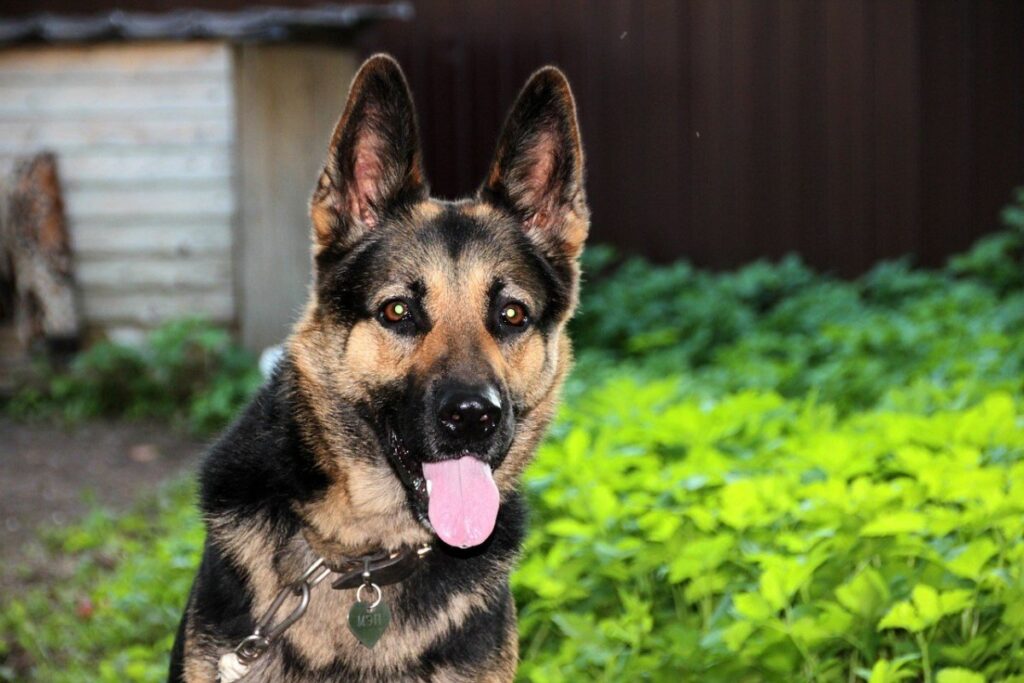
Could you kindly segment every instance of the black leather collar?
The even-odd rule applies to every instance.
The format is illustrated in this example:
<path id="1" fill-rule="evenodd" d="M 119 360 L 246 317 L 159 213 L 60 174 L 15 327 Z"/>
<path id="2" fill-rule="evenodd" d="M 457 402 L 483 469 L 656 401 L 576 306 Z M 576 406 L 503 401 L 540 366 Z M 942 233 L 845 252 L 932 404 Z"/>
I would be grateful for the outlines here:
<path id="1" fill-rule="evenodd" d="M 425 545 L 407 547 L 391 552 L 383 552 L 347 559 L 338 566 L 328 564 L 329 568 L 340 576 L 331 583 L 333 589 L 351 589 L 365 583 L 372 583 L 381 586 L 391 585 L 405 580 L 420 567 L 432 550 L 430 543 Z"/>

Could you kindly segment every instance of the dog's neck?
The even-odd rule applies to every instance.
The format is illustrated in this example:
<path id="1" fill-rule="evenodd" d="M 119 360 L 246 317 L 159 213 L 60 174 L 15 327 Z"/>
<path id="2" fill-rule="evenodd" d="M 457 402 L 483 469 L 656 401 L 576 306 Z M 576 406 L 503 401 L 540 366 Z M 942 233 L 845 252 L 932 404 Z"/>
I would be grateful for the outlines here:
<path id="1" fill-rule="evenodd" d="M 308 500 L 294 502 L 293 509 L 301 521 L 303 536 L 316 553 L 326 559 L 361 556 L 381 551 L 392 551 L 431 542 L 434 535 L 413 517 L 404 488 L 387 459 L 374 452 L 365 452 L 376 444 L 370 433 L 359 438 L 348 432 L 339 433 L 336 427 L 339 417 L 333 411 L 348 409 L 336 406 L 325 411 L 330 402 L 319 396 L 309 396 L 301 387 L 317 387 L 321 378 L 304 376 L 302 382 L 297 381 L 299 373 L 304 373 L 300 362 L 283 369 L 281 380 L 301 442 L 318 469 L 324 474 L 326 485 L 320 493 Z"/>
<path id="2" fill-rule="evenodd" d="M 324 538 L 313 526 L 305 525 L 301 531 L 302 537 L 316 556 L 324 559 L 327 565 L 331 567 L 342 567 L 350 564 L 353 559 L 374 556 L 383 553 L 395 552 L 428 545 L 433 542 L 433 538 L 416 545 L 404 545 L 395 547 L 393 543 L 380 539 L 376 542 L 366 541 L 356 545 L 334 538 Z"/>

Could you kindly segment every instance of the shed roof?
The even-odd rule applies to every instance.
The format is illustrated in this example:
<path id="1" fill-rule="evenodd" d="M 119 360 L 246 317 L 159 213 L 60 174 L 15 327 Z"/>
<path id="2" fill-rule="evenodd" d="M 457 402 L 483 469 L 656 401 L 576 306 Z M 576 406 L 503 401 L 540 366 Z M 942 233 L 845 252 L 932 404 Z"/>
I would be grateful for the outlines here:
<path id="1" fill-rule="evenodd" d="M 70 15 L 45 12 L 24 16 L 0 17 L 0 44 L 32 42 L 84 42 L 108 40 L 202 39 L 217 38 L 241 42 L 266 42 L 292 40 L 330 40 L 350 34 L 353 30 L 369 22 L 386 19 L 411 20 L 414 11 L 410 2 L 399 1 L 374 4 L 330 4 L 313 7 L 252 7 L 231 11 L 217 11 L 198 9 L 185 9 L 159 13 L 115 10 L 86 15 Z"/>

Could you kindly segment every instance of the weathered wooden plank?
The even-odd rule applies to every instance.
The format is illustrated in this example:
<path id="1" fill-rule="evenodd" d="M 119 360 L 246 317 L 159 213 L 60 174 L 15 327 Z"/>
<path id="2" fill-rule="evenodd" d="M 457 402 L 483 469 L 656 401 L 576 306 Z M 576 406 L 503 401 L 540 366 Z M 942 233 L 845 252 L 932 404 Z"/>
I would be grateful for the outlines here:
<path id="1" fill-rule="evenodd" d="M 202 316 L 217 322 L 227 322 L 232 320 L 234 311 L 234 300 L 230 289 L 205 292 L 168 292 L 159 294 L 127 292 L 116 293 L 84 291 L 83 296 L 85 315 L 89 322 L 103 326 L 115 324 L 135 324 L 150 326 L 172 319 L 193 316 Z"/>
<path id="2" fill-rule="evenodd" d="M 232 125 L 228 117 L 218 117 L 214 120 L 192 121 L 138 119 L 124 122 L 114 122 L 102 120 L 85 122 L 71 121 L 16 121 L 0 120 L 0 153 L 16 154 L 47 147 L 62 151 L 68 147 L 160 145 L 197 145 L 230 143 L 232 136 Z"/>
<path id="3" fill-rule="evenodd" d="M 232 244 L 234 228 L 234 96 L 230 47 L 221 43 L 138 43 L 134 44 L 6 49 L 0 52 L 0 166 L 39 148 L 53 149 L 59 156 L 84 313 L 88 324 L 106 329 L 139 330 L 185 315 L 200 315 L 225 323 L 235 318 Z"/>
<path id="4" fill-rule="evenodd" d="M 204 83 L 143 83 L 120 84 L 114 83 L 72 84 L 56 83 L 48 78 L 40 78 L 30 85 L 0 85 L 0 117 L 63 117 L 137 114 L 207 118 L 227 115 L 230 110 L 230 94 L 222 81 L 210 80 Z"/>
<path id="5" fill-rule="evenodd" d="M 732 169 L 723 167 L 724 145 L 728 139 L 726 122 L 723 116 L 723 90 L 728 81 L 722 74 L 724 68 L 722 42 L 718 37 L 722 30 L 724 5 L 712 0 L 694 0 L 690 5 L 690 23 L 687 28 L 690 54 L 690 86 L 687 93 L 692 127 L 692 154 L 688 160 L 688 174 L 693 200 L 690 209 L 689 230 L 686 234 L 686 256 L 700 263 L 709 263 L 721 260 L 721 240 L 728 239 L 735 243 L 737 236 L 727 232 L 723 206 L 728 195 L 724 184 Z M 653 222 L 664 230 L 664 224 Z M 630 125 L 619 121 L 619 126 Z"/>
<path id="6" fill-rule="evenodd" d="M 176 290 L 221 290 L 230 286 L 231 271 L 230 260 L 222 256 L 123 257 L 92 257 L 79 254 L 76 259 L 76 277 L 84 292 L 128 292 L 137 293 L 147 291 L 160 293 L 169 288 Z"/>
<path id="7" fill-rule="evenodd" d="M 73 179 L 65 183 L 66 193 L 76 195 L 122 193 L 143 194 L 152 192 L 177 193 L 196 191 L 205 192 L 219 188 L 232 193 L 231 176 L 209 177 L 195 177 L 181 176 L 174 178 L 149 177 L 143 173 L 132 179 L 119 180 Z"/>
<path id="8" fill-rule="evenodd" d="M 244 342 L 253 349 L 281 341 L 306 296 L 310 275 L 308 200 L 311 186 L 317 178 L 332 129 L 344 105 L 345 87 L 356 67 L 352 52 L 317 46 L 253 46 L 241 47 L 237 66 L 239 126 L 239 200 L 243 238 L 239 247 L 240 320 Z"/>
<path id="9" fill-rule="evenodd" d="M 194 85 L 223 83 L 231 74 L 219 71 L 172 70 L 155 72 L 101 71 L 38 73 L 14 70 L 10 68 L 0 68 L 0 87 L 11 86 L 35 86 L 43 81 L 54 87 L 67 85 L 82 86 L 108 86 L 155 85 L 164 84 L 175 86 L 183 84 Z"/>
<path id="10" fill-rule="evenodd" d="M 109 224 L 102 220 L 80 220 L 73 226 L 72 237 L 75 252 L 81 256 L 118 255 L 123 258 L 142 255 L 180 255 L 227 254 L 232 246 L 232 226 L 230 220 L 188 222 L 173 222 L 169 219 L 161 219 L 159 223 L 146 225 L 136 222 L 125 225 Z"/>
<path id="11" fill-rule="evenodd" d="M 6 48 L 0 52 L 0 72 L 8 74 L 22 74 L 36 77 L 55 74 L 67 78 L 85 74 L 158 74 L 178 72 L 224 74 L 230 69 L 230 49 L 226 43 L 217 41 L 184 43 L 183 42 L 144 42 L 71 46 L 33 46 Z"/>
<path id="12" fill-rule="evenodd" d="M 175 189 L 168 190 L 153 188 L 143 190 L 125 189 L 116 189 L 89 191 L 71 191 L 66 194 L 66 204 L 71 215 L 76 221 L 86 217 L 121 216 L 132 217 L 140 215 L 161 216 L 229 216 L 234 212 L 234 196 L 230 183 L 214 183 L 205 187 L 195 187 L 183 190 Z"/>
<path id="13" fill-rule="evenodd" d="M 203 145 L 178 149 L 167 149 L 148 147 L 130 147 L 98 149 L 90 148 L 62 151 L 60 159 L 60 172 L 65 185 L 99 182 L 122 182 L 196 180 L 226 180 L 232 175 L 230 149 L 223 145 Z M 15 155 L 0 154 L 0 168 L 13 163 Z"/>

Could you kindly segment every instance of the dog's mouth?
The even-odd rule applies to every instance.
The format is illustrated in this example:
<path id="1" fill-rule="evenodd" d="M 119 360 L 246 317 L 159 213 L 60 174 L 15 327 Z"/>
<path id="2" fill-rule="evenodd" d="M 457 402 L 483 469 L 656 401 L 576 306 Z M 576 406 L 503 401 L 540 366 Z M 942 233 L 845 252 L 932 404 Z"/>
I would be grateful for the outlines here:
<path id="1" fill-rule="evenodd" d="M 388 448 L 393 466 L 409 493 L 414 513 L 420 522 L 434 531 L 443 542 L 454 547 L 467 548 L 482 544 L 489 538 L 494 528 L 500 503 L 500 496 L 489 465 L 475 454 L 467 452 L 435 462 L 418 462 L 395 430 L 388 426 Z"/>
<path id="2" fill-rule="evenodd" d="M 413 458 L 408 448 L 392 427 L 387 425 L 388 451 L 399 478 L 411 493 L 413 500 L 414 511 L 421 522 L 428 523 L 427 510 L 429 498 L 427 482 L 423 472 L 422 465 Z"/>

